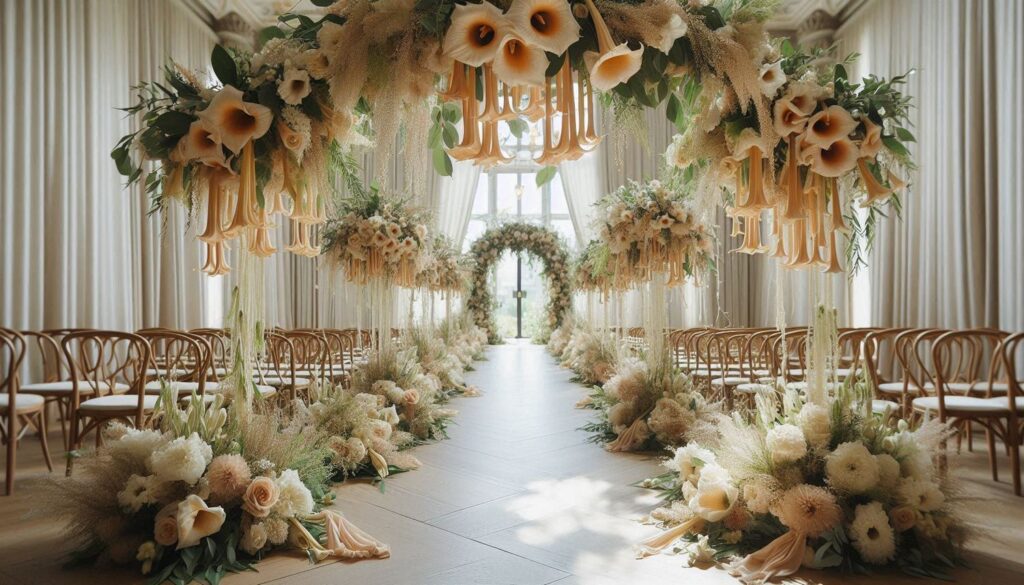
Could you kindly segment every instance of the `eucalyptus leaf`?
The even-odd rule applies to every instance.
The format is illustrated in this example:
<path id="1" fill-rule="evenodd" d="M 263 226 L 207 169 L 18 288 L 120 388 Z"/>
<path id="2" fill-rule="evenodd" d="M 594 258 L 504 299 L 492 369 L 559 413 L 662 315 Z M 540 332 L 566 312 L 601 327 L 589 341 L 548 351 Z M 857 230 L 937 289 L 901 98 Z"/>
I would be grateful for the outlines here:
<path id="1" fill-rule="evenodd" d="M 432 161 L 436 172 L 442 176 L 451 176 L 453 172 L 453 165 L 450 158 L 443 148 L 434 148 L 432 154 Z"/>
<path id="2" fill-rule="evenodd" d="M 557 167 L 548 165 L 541 169 L 536 175 L 536 184 L 539 188 L 552 180 L 557 172 Z"/>

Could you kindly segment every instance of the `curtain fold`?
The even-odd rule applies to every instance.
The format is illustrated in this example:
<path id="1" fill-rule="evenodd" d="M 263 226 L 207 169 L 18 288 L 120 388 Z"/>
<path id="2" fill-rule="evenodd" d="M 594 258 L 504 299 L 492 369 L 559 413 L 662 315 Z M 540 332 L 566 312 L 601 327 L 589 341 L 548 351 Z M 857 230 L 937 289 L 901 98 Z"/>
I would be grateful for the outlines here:
<path id="1" fill-rule="evenodd" d="M 593 225 L 596 214 L 595 206 L 599 199 L 608 193 L 601 167 L 604 158 L 602 147 L 600 146 L 576 160 L 563 162 L 557 166 L 565 194 L 570 216 L 580 246 L 583 247 L 597 235 Z"/>

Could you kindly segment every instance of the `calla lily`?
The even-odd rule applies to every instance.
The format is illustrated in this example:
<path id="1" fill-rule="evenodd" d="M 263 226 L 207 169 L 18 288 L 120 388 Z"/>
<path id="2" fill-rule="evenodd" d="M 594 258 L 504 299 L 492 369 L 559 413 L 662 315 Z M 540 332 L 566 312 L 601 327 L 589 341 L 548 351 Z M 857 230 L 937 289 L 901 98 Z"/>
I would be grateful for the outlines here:
<path id="1" fill-rule="evenodd" d="M 295 154 L 296 159 L 301 160 L 304 152 L 308 144 L 308 135 L 295 131 L 282 121 L 277 124 L 277 129 L 279 137 L 286 148 Z"/>
<path id="2" fill-rule="evenodd" d="M 806 126 L 808 118 L 808 114 L 799 107 L 789 98 L 783 98 L 776 101 L 774 108 L 774 129 L 778 135 L 784 137 L 803 132 Z"/>
<path id="3" fill-rule="evenodd" d="M 690 506 L 695 515 L 705 520 L 712 522 L 720 521 L 731 511 L 732 507 L 738 496 L 738 489 L 733 485 L 724 481 L 706 482 L 701 481 L 698 486 L 697 492 L 691 501 Z"/>
<path id="4" fill-rule="evenodd" d="M 389 465 L 385 458 L 374 450 L 373 448 L 368 449 L 368 454 L 372 465 L 377 472 L 379 477 L 383 479 L 389 476 Z"/>
<path id="5" fill-rule="evenodd" d="M 221 528 L 225 520 L 226 514 L 222 507 L 209 508 L 199 496 L 192 494 L 178 504 L 177 514 L 178 532 L 177 550 L 197 545 L 205 537 L 217 533 Z"/>
<path id="6" fill-rule="evenodd" d="M 544 51 L 529 45 L 525 40 L 510 33 L 502 41 L 497 54 L 494 60 L 493 69 L 498 78 L 507 85 L 523 85 L 538 86 L 543 84 L 545 79 L 545 72 L 548 65 L 548 60 Z"/>
<path id="7" fill-rule="evenodd" d="M 827 147 L 836 141 L 847 137 L 857 126 L 856 120 L 841 106 L 833 105 L 811 117 L 805 135 L 806 142 L 822 147 Z"/>
<path id="8" fill-rule="evenodd" d="M 196 120 L 191 123 L 188 133 L 180 139 L 177 145 L 170 155 L 171 160 L 182 163 L 195 160 L 212 167 L 227 168 L 228 164 L 223 151 L 219 128 L 203 120 Z"/>
<path id="9" fill-rule="evenodd" d="M 860 157 L 874 158 L 883 145 L 881 137 L 882 135 L 882 128 L 874 123 L 865 115 L 861 120 L 865 128 L 865 136 L 860 145 Z"/>
<path id="10" fill-rule="evenodd" d="M 855 144 L 849 138 L 842 138 L 825 147 L 817 149 L 812 154 L 811 170 L 824 177 L 839 177 L 853 169 L 857 164 L 859 152 Z"/>
<path id="11" fill-rule="evenodd" d="M 603 91 L 609 91 L 621 83 L 625 82 L 639 70 L 642 64 L 643 47 L 631 50 L 625 42 L 616 46 L 603 19 L 591 0 L 585 0 L 594 24 L 597 36 L 599 51 L 595 53 L 591 51 L 584 54 L 584 59 L 590 73 L 591 86 Z"/>
<path id="12" fill-rule="evenodd" d="M 580 37 L 580 27 L 573 15 L 567 0 L 514 0 L 507 14 L 508 19 L 520 37 L 531 45 L 548 52 L 559 54 L 563 53 Z"/>
<path id="13" fill-rule="evenodd" d="M 864 188 L 867 194 L 867 198 L 861 203 L 861 207 L 867 207 L 878 201 L 883 200 L 890 196 L 893 192 L 893 188 L 887 188 L 877 180 L 868 165 L 868 159 L 862 158 L 856 162 L 860 173 Z"/>
<path id="14" fill-rule="evenodd" d="M 473 67 L 477 67 L 493 59 L 508 27 L 507 20 L 499 8 L 487 1 L 476 4 L 458 4 L 452 14 L 451 22 L 443 43 L 443 52 L 455 59 Z"/>
<path id="15" fill-rule="evenodd" d="M 310 93 L 311 89 L 309 73 L 306 70 L 293 67 L 286 67 L 283 78 L 279 84 L 277 91 L 282 100 L 291 105 L 299 105 Z"/>
<path id="16" fill-rule="evenodd" d="M 665 25 L 660 33 L 659 40 L 656 47 L 663 53 L 668 54 L 671 50 L 676 40 L 686 35 L 688 31 L 688 27 L 679 14 L 673 13 Z"/>
<path id="17" fill-rule="evenodd" d="M 763 65 L 760 72 L 760 81 L 762 93 L 768 97 L 774 97 L 781 87 L 786 83 L 787 79 L 781 65 L 781 60 L 774 63 Z"/>
<path id="18" fill-rule="evenodd" d="M 236 154 L 240 153 L 245 144 L 261 137 L 268 131 L 273 119 L 273 115 L 270 109 L 261 105 L 244 101 L 242 92 L 229 85 L 221 89 L 213 98 L 207 108 L 198 114 L 200 119 L 210 126 L 218 129 L 222 143 L 232 152 Z"/>

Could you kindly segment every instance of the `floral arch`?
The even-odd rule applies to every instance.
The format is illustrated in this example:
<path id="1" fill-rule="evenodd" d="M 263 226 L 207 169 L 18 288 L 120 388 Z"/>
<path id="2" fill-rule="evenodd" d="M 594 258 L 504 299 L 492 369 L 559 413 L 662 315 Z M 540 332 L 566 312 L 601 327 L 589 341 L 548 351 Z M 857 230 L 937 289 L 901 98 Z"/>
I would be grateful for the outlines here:
<path id="1" fill-rule="evenodd" d="M 470 291 L 467 301 L 467 307 L 476 324 L 487 331 L 489 340 L 493 343 L 498 341 L 495 324 L 492 319 L 492 298 L 488 285 L 488 275 L 491 267 L 505 250 L 530 253 L 543 261 L 542 275 L 547 283 L 548 300 L 546 308 L 548 329 L 553 330 L 559 327 L 572 302 L 572 290 L 567 249 L 556 233 L 545 227 L 523 223 L 509 223 L 488 230 L 471 245 L 470 253 L 474 266 L 470 281 Z"/>

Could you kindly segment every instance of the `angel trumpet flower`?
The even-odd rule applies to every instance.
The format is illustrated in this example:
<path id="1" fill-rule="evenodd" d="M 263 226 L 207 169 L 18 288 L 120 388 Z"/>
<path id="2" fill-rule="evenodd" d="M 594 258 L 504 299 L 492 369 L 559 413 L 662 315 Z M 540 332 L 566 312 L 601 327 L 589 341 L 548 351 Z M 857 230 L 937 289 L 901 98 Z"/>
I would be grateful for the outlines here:
<path id="1" fill-rule="evenodd" d="M 230 224 L 225 228 L 224 233 L 230 238 L 236 237 L 245 229 L 258 224 L 258 218 L 256 214 L 256 186 L 254 150 L 253 144 L 249 141 L 243 149 L 240 165 L 239 187 L 237 193 L 235 210 Z"/>
<path id="2" fill-rule="evenodd" d="M 548 90 L 544 89 L 543 93 L 539 87 L 529 87 L 529 105 L 522 111 L 522 115 L 531 121 L 535 122 L 545 116 L 544 95 Z M 545 84 L 541 84 L 546 88 L 549 86 L 545 78 Z"/>
<path id="3" fill-rule="evenodd" d="M 466 83 L 466 65 L 458 61 L 453 61 L 453 70 L 449 77 L 447 88 L 443 91 L 438 93 L 438 97 L 445 101 L 452 101 L 462 99 L 469 92 Z"/>
<path id="4" fill-rule="evenodd" d="M 212 99 L 206 109 L 198 113 L 198 117 L 209 126 L 217 129 L 221 143 L 237 156 L 244 146 L 261 137 L 268 131 L 273 120 L 273 115 L 270 109 L 259 104 L 244 101 L 242 92 L 229 85 L 223 87 Z"/>
<path id="5" fill-rule="evenodd" d="M 222 242 L 227 238 L 223 231 L 224 189 L 219 172 L 215 171 L 210 173 L 207 200 L 207 217 L 205 230 L 198 236 L 199 240 L 209 243 Z"/>
<path id="6" fill-rule="evenodd" d="M 269 230 L 271 226 L 268 219 L 266 209 L 260 211 L 260 224 L 254 228 L 249 248 L 250 253 L 258 257 L 270 257 L 277 251 L 271 242 L 269 236 Z"/>
<path id="7" fill-rule="evenodd" d="M 480 150 L 480 140 L 478 132 L 477 116 L 478 108 L 474 90 L 462 100 L 463 114 L 463 138 L 460 144 L 450 150 L 449 155 L 457 160 L 466 160 L 473 157 Z M 475 88 L 476 84 L 476 68 L 470 68 L 466 87 Z"/>
<path id="8" fill-rule="evenodd" d="M 273 215 L 275 214 L 286 215 L 288 211 L 284 204 L 284 199 L 283 194 L 285 189 L 284 178 L 284 164 L 283 157 L 275 156 L 272 170 L 271 177 L 264 187 L 264 196 L 266 203 L 267 215 Z"/>
<path id="9" fill-rule="evenodd" d="M 840 195 L 837 184 L 836 179 L 830 178 L 826 183 L 831 203 L 831 230 L 845 233 L 849 233 L 850 229 L 846 224 L 841 209 Z"/>
<path id="10" fill-rule="evenodd" d="M 476 163 L 488 168 L 498 164 L 505 164 L 513 159 L 510 157 L 506 157 L 501 149 L 496 121 L 484 122 L 482 146 L 474 160 Z"/>
<path id="11" fill-rule="evenodd" d="M 556 156 L 552 142 L 552 128 L 554 116 L 554 108 L 552 104 L 551 91 L 551 77 L 545 80 L 544 95 L 544 122 L 543 139 L 544 141 L 542 153 L 535 161 L 537 164 L 544 165 L 551 164 L 556 161 Z"/>
<path id="12" fill-rule="evenodd" d="M 206 260 L 202 269 L 203 272 L 211 276 L 216 276 L 226 274 L 230 272 L 230 266 L 227 264 L 225 251 L 226 243 L 222 241 L 216 242 L 208 242 L 204 244 L 206 248 Z"/>
<path id="13" fill-rule="evenodd" d="M 833 105 L 819 112 L 810 118 L 807 125 L 806 140 L 810 143 L 823 148 L 829 146 L 838 140 L 845 138 L 856 128 L 857 123 L 845 109 L 837 105 Z"/>
<path id="14" fill-rule="evenodd" d="M 625 82 L 635 74 L 640 69 L 642 62 L 643 47 L 631 51 L 626 43 L 615 45 L 607 26 L 592 0 L 585 0 L 587 7 L 596 30 L 598 45 L 598 52 L 586 52 L 584 58 L 590 72 L 590 78 L 593 86 L 603 91 L 609 91 L 621 83 Z"/>
<path id="15" fill-rule="evenodd" d="M 291 220 L 290 225 L 292 236 L 292 240 L 290 245 L 286 249 L 290 252 L 300 256 L 313 257 L 319 254 L 319 246 L 315 247 L 310 244 L 310 233 L 309 235 L 310 224 L 293 220 Z"/>
<path id="16" fill-rule="evenodd" d="M 555 148 L 561 160 L 576 160 L 585 152 L 581 146 L 577 130 L 576 109 L 574 103 L 574 94 L 573 75 L 571 67 L 567 63 L 562 66 L 561 79 L 561 92 L 559 102 L 559 108 L 562 113 L 562 126 L 559 146 Z"/>
<path id="17" fill-rule="evenodd" d="M 760 212 L 756 214 L 743 217 L 745 225 L 745 230 L 743 245 L 735 251 L 748 254 L 759 254 L 764 252 L 765 248 L 763 247 L 760 235 Z"/>
<path id="18" fill-rule="evenodd" d="M 857 161 L 857 164 L 864 187 L 868 197 L 861 203 L 861 207 L 868 207 L 878 201 L 884 200 L 892 194 L 893 190 L 882 185 L 877 179 L 867 164 L 869 159 L 862 158 Z"/>
<path id="19" fill-rule="evenodd" d="M 519 85 L 542 85 L 549 60 L 543 50 L 530 46 L 524 39 L 510 33 L 501 42 L 493 65 L 495 74 L 504 84 Z"/>
<path id="20" fill-rule="evenodd" d="M 829 256 L 829 260 L 824 272 L 827 273 L 840 273 L 844 271 L 839 259 L 837 247 L 837 233 L 834 229 L 830 234 Z"/>
<path id="21" fill-rule="evenodd" d="M 748 196 L 745 201 L 740 205 L 740 209 L 744 211 L 760 212 L 761 210 L 770 208 L 772 205 L 768 200 L 764 191 L 763 163 L 764 157 L 760 146 L 755 144 L 750 146 L 747 150 L 749 165 Z"/>
<path id="22" fill-rule="evenodd" d="M 586 137 L 587 141 L 596 146 L 603 138 L 596 134 L 595 119 L 596 110 L 594 106 L 593 93 L 593 88 L 589 80 L 584 80 L 586 88 L 587 110 L 587 120 Z"/>
<path id="23" fill-rule="evenodd" d="M 508 26 L 507 20 L 498 7 L 488 2 L 471 4 L 457 4 L 452 13 L 451 22 L 443 42 L 443 52 L 455 59 L 472 67 L 476 67 L 493 60 Z"/>
<path id="24" fill-rule="evenodd" d="M 858 163 L 859 150 L 849 138 L 841 138 L 824 147 L 815 150 L 810 168 L 816 173 L 825 177 L 839 177 L 852 170 Z"/>
<path id="25" fill-rule="evenodd" d="M 784 266 L 788 268 L 797 268 L 805 266 L 811 261 L 808 253 L 806 227 L 806 219 L 797 219 L 789 225 L 793 249 L 791 252 L 790 260 Z"/>
<path id="26" fill-rule="evenodd" d="M 787 158 L 783 174 L 784 179 L 783 188 L 786 195 L 784 219 L 788 221 L 794 221 L 805 217 L 806 212 L 803 194 L 799 179 L 799 166 L 796 136 L 790 136 L 787 140 Z"/>
<path id="27" fill-rule="evenodd" d="M 522 39 L 544 51 L 561 55 L 580 37 L 580 27 L 573 15 L 569 3 L 565 0 L 514 0 L 506 15 Z"/>
<path id="28" fill-rule="evenodd" d="M 865 135 L 860 144 L 860 158 L 874 158 L 882 147 L 882 128 L 874 123 L 865 115 L 860 119 L 865 128 Z"/>
<path id="29" fill-rule="evenodd" d="M 503 101 L 502 105 L 501 112 L 497 119 L 500 121 L 506 121 L 518 118 L 519 114 L 513 109 L 511 98 L 511 88 L 513 87 L 505 83 L 502 88 Z"/>
<path id="30" fill-rule="evenodd" d="M 498 108 L 498 91 L 497 78 L 493 70 L 493 66 L 490 62 L 483 66 L 484 74 L 483 80 L 484 96 L 484 107 L 479 116 L 479 120 L 485 123 L 497 120 L 501 113 Z"/>

